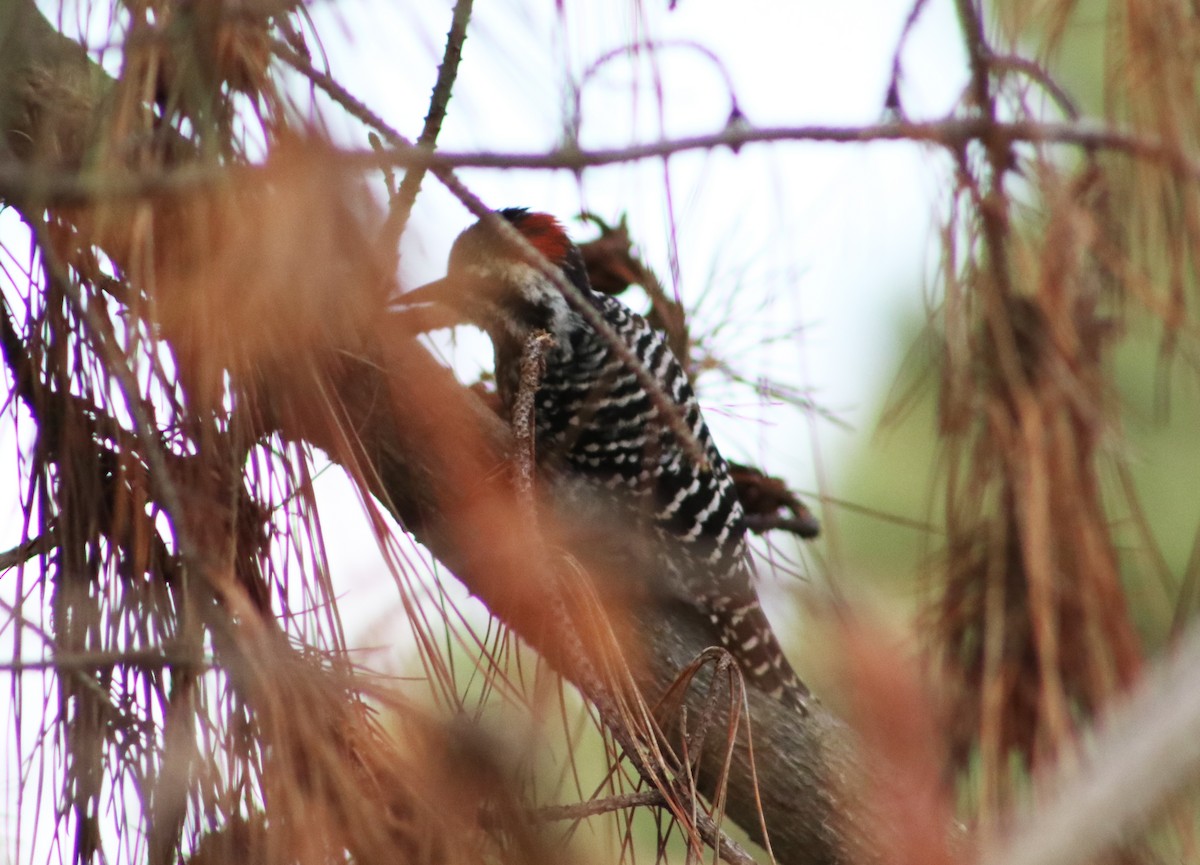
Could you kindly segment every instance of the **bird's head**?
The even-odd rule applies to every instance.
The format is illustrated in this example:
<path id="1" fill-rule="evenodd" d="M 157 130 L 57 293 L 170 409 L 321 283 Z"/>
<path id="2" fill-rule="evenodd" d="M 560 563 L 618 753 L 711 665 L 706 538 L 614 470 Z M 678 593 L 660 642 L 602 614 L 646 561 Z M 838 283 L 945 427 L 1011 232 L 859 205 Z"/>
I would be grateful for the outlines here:
<path id="1" fill-rule="evenodd" d="M 560 338 L 577 318 L 553 280 L 520 248 L 483 219 L 461 233 L 451 249 L 446 277 L 404 294 L 403 305 L 429 304 L 452 311 L 462 321 L 477 325 L 494 337 L 521 340 L 533 330 L 543 329 Z M 519 208 L 508 208 L 496 212 L 569 281 L 586 293 L 590 291 L 583 259 L 577 246 L 570 240 L 561 224 L 552 216 Z"/>

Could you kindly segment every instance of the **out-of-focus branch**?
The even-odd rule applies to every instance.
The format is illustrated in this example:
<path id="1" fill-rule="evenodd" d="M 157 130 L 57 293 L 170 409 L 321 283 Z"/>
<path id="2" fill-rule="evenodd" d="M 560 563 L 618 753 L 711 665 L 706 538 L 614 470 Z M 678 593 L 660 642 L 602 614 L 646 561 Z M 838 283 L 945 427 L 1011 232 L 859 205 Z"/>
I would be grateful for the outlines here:
<path id="1" fill-rule="evenodd" d="M 1200 690 L 1196 686 L 1196 670 L 1200 668 L 1200 629 L 1193 627 L 1176 652 L 1141 684 L 1128 702 L 1100 725 L 1099 733 L 1091 739 L 1083 758 L 1047 785 L 1055 793 L 1049 802 L 1041 801 L 1007 840 L 984 856 L 983 865 L 1072 865 L 1096 860 L 1098 855 L 1143 830 L 1171 797 L 1189 788 L 1200 775 Z"/>
<path id="2" fill-rule="evenodd" d="M 0 554 L 0 572 L 6 571 L 47 552 L 53 548 L 54 540 L 52 536 L 44 535 L 39 535 Z"/>
<path id="3" fill-rule="evenodd" d="M 898 39 L 893 53 L 891 65 L 891 72 L 885 98 L 885 107 L 896 114 L 900 118 L 906 118 L 901 95 L 902 55 L 909 38 L 927 3 L 927 0 L 914 0 Z"/>
<path id="4" fill-rule="evenodd" d="M 1092 121 L 1038 122 L 1026 121 L 1006 122 L 974 117 L 925 122 L 891 122 L 855 127 L 809 126 L 763 128 L 746 126 L 731 127 L 715 133 L 605 149 L 557 148 L 545 151 L 524 153 L 431 151 L 388 138 L 392 149 L 331 152 L 330 159 L 365 170 L 389 166 L 435 170 L 478 168 L 579 171 L 583 169 L 652 159 L 695 150 L 736 149 L 753 144 L 790 143 L 867 143 L 899 141 L 937 145 L 957 150 L 970 141 L 986 140 L 1002 147 L 1015 144 L 1071 145 L 1093 150 L 1111 150 L 1164 166 L 1183 176 L 1200 179 L 1200 155 L 1184 152 L 1171 142 Z M 228 177 L 227 169 L 192 165 L 164 171 L 113 176 L 44 169 L 10 158 L 0 158 L 0 200 L 35 198 L 43 204 L 79 204 L 101 199 L 151 196 L 185 191 Z M 260 169 L 248 167 L 237 170 L 252 174 Z"/>
<path id="5" fill-rule="evenodd" d="M 533 819 L 541 821 L 578 820 L 608 812 L 642 806 L 661 806 L 666 803 L 657 791 L 636 791 L 631 793 L 618 795 L 584 802 L 538 808 L 531 815 Z"/>
<path id="6" fill-rule="evenodd" d="M 344 154 L 346 159 L 372 167 L 386 160 L 397 165 L 436 168 L 512 168 L 577 170 L 662 157 L 693 150 L 736 149 L 753 144 L 782 143 L 870 143 L 884 141 L 906 141 L 956 147 L 973 140 L 984 138 L 1005 144 L 1063 144 L 1114 150 L 1165 164 L 1179 172 L 1200 178 L 1200 159 L 1160 139 L 1089 121 L 1044 123 L 1028 121 L 994 122 L 986 118 L 956 118 L 925 122 L 892 122 L 853 127 L 819 126 L 771 127 L 733 126 L 714 133 L 615 148 L 595 149 L 558 148 L 540 153 L 521 153 L 427 151 L 414 146 L 383 154 L 365 151 Z"/>
<path id="7" fill-rule="evenodd" d="M 959 19 L 971 75 L 970 87 L 971 97 L 976 107 L 990 119 L 995 121 L 995 108 L 990 79 L 989 59 L 991 53 L 985 38 L 982 18 L 974 0 L 956 0 L 955 4 Z"/>

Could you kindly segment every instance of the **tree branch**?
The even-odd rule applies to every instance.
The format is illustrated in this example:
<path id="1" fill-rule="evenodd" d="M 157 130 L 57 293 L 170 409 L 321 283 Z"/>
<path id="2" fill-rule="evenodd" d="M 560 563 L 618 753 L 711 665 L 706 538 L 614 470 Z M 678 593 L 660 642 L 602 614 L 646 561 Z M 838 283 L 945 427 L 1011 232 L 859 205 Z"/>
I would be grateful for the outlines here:
<path id="1" fill-rule="evenodd" d="M 416 143 L 421 147 L 433 151 L 444 119 L 457 73 L 474 0 L 457 0 L 455 6 L 443 56 L 422 131 Z M 390 210 L 381 235 L 381 243 L 386 250 L 395 250 L 406 225 L 425 173 L 421 168 L 413 168 L 406 173 L 394 199 L 390 202 Z"/>
<path id="2" fill-rule="evenodd" d="M 0 572 L 6 571 L 47 552 L 53 548 L 55 541 L 52 535 L 42 534 L 8 550 L 0 553 Z"/>
<path id="3" fill-rule="evenodd" d="M 617 810 L 642 806 L 663 806 L 666 802 L 658 791 L 644 790 L 584 802 L 553 806 L 547 806 L 534 810 L 531 815 L 534 820 L 545 821 L 578 820 Z"/>
<path id="4" fill-rule="evenodd" d="M 1091 121 L 1034 122 L 1028 121 L 994 122 L 982 117 L 955 118 L 925 122 L 890 122 L 854 127 L 816 126 L 774 127 L 731 127 L 714 133 L 604 149 L 556 148 L 540 152 L 430 151 L 408 143 L 384 125 L 395 138 L 385 136 L 393 149 L 331 151 L 331 158 L 348 167 L 370 170 L 390 166 L 436 170 L 475 168 L 581 171 L 585 169 L 659 158 L 695 150 L 736 149 L 755 144 L 788 143 L 859 144 L 906 141 L 958 149 L 968 142 L 985 139 L 1001 146 L 1016 144 L 1069 145 L 1094 150 L 1110 150 L 1165 166 L 1183 177 L 1200 180 L 1200 159 L 1161 139 Z M 235 176 L 253 174 L 261 170 L 253 167 L 227 168 L 189 165 L 162 171 L 120 176 L 35 167 L 11 157 L 0 159 L 0 199 L 13 203 L 35 200 L 44 206 L 82 204 L 102 199 L 136 198 L 184 192 Z M 369 113 L 354 115 L 365 122 L 374 116 Z"/>

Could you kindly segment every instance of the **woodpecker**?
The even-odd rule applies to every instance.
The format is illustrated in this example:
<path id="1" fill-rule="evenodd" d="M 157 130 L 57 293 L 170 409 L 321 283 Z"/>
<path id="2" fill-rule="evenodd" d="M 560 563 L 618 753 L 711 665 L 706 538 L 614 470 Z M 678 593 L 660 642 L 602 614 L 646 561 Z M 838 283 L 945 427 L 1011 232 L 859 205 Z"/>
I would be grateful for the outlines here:
<path id="1" fill-rule="evenodd" d="M 425 302 L 451 307 L 464 319 L 484 330 L 494 344 L 496 385 L 504 408 L 510 413 L 519 390 L 521 357 L 529 336 L 540 329 L 553 337 L 535 398 L 535 447 L 538 465 L 566 474 L 605 501 L 615 501 L 624 516 L 651 530 L 661 543 L 663 579 L 676 598 L 701 613 L 715 643 L 730 652 L 748 684 L 806 712 L 810 694 L 789 665 L 762 609 L 755 587 L 744 514 L 728 466 L 713 441 L 684 368 L 668 347 L 665 336 L 613 297 L 591 290 L 581 253 L 554 216 L 511 207 L 494 214 L 509 224 L 569 281 L 630 351 L 620 352 L 522 251 L 483 220 L 466 229 L 452 245 L 446 277 L 405 295 L 404 305 Z M 664 412 L 670 407 L 689 432 L 705 458 L 683 446 Z M 630 362 L 631 356 L 652 378 L 661 394 L 651 394 Z"/>

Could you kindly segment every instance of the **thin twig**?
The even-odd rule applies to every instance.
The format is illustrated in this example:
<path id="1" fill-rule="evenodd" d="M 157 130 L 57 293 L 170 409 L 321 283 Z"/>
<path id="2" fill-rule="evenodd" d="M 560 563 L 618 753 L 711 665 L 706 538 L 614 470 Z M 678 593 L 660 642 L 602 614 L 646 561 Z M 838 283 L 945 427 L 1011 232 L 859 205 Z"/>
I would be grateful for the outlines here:
<path id="1" fill-rule="evenodd" d="M 640 52 L 652 52 L 656 55 L 662 53 L 664 49 L 683 48 L 697 53 L 708 60 L 715 72 L 722 77 L 730 101 L 728 115 L 731 120 L 742 118 L 733 78 L 728 69 L 717 54 L 709 48 L 695 41 L 679 39 L 644 39 L 621 45 L 602 54 L 590 63 L 584 71 L 574 92 L 574 100 L 572 124 L 569 131 L 577 137 L 583 125 L 583 91 L 591 80 L 595 78 L 606 65 L 618 59 L 636 58 Z"/>
<path id="2" fill-rule="evenodd" d="M 956 7 L 967 53 L 970 72 L 970 91 L 976 107 L 988 117 L 995 120 L 995 107 L 991 89 L 989 61 L 991 53 L 985 38 L 981 15 L 975 4 L 975 0 L 956 0 Z"/>
<path id="3" fill-rule="evenodd" d="M 385 186 L 389 197 L 389 201 L 394 200 L 398 191 L 395 181 L 395 177 L 393 167 L 389 165 L 382 168 Z M 368 143 L 374 152 L 381 154 L 385 152 L 385 146 L 383 141 L 376 131 L 372 130 L 368 132 Z"/>
<path id="4" fill-rule="evenodd" d="M 398 147 L 388 158 L 393 164 L 406 166 L 423 165 L 429 168 L 561 169 L 576 172 L 586 169 L 660 158 L 694 150 L 737 149 L 754 144 L 789 143 L 861 144 L 891 141 L 936 144 L 954 148 L 985 138 L 1003 143 L 1062 144 L 1116 150 L 1164 163 L 1183 174 L 1200 178 L 1200 162 L 1195 155 L 1182 152 L 1175 143 L 1092 121 L 992 121 L 979 117 L 955 117 L 936 121 L 914 122 L 898 121 L 847 127 L 821 125 L 772 127 L 732 126 L 712 133 L 634 144 L 622 147 L 589 149 L 562 147 L 531 153 L 503 153 L 494 151 L 432 152 L 411 146 Z M 372 151 L 346 152 L 343 156 L 366 168 L 376 168 L 380 157 Z"/>
<path id="5" fill-rule="evenodd" d="M 1026 76 L 1040 86 L 1053 100 L 1070 120 L 1077 121 L 1080 117 L 1080 111 L 1074 101 L 1066 91 L 1049 73 L 1044 67 L 1029 59 L 1018 55 L 993 55 L 989 58 L 993 67 L 1019 73 Z"/>
<path id="6" fill-rule="evenodd" d="M 52 533 L 45 533 L 16 546 L 0 554 L 0 572 L 6 571 L 48 551 L 53 548 L 55 541 Z"/>
<path id="7" fill-rule="evenodd" d="M 900 93 L 900 82 L 902 75 L 901 56 L 912 32 L 928 0 L 916 0 L 909 12 L 896 44 L 892 59 L 891 72 L 885 98 L 885 107 L 895 112 L 898 117 L 905 118 L 905 114 Z"/>
<path id="8" fill-rule="evenodd" d="M 59 652 L 59 644 L 53 635 L 49 633 L 40 625 L 24 616 L 20 609 L 0 599 L 0 611 L 6 614 L 8 621 L 32 632 L 52 651 Z M 92 694 L 105 700 L 109 697 L 109 689 L 87 670 L 68 666 L 62 669 L 69 672 L 88 689 Z"/>
<path id="9" fill-rule="evenodd" d="M 532 810 L 530 814 L 531 819 L 538 822 L 547 822 L 567 820 L 579 820 L 605 813 L 629 808 L 647 806 L 664 806 L 666 802 L 662 794 L 656 790 L 642 790 L 589 801 L 571 804 L 541 807 Z"/>
<path id="10" fill-rule="evenodd" d="M 993 122 L 976 116 L 925 122 L 889 122 L 860 126 L 728 127 L 714 133 L 655 141 L 614 148 L 586 149 L 563 147 L 538 152 L 450 151 L 430 152 L 411 143 L 347 94 L 346 108 L 359 120 L 375 128 L 393 149 L 377 152 L 373 149 L 333 151 L 330 157 L 347 167 L 372 170 L 387 166 L 433 169 L 477 168 L 581 171 L 590 168 L 629 163 L 697 150 L 734 149 L 753 144 L 790 143 L 861 144 L 890 141 L 931 144 L 954 148 L 981 139 L 1007 144 L 1066 145 L 1115 151 L 1162 164 L 1183 177 L 1200 180 L 1200 157 L 1181 150 L 1176 143 L 1091 121 L 1037 122 L 1033 121 Z M 184 192 L 263 171 L 261 167 L 186 166 L 167 170 L 121 174 L 38 169 L 16 158 L 0 159 L 0 200 L 57 205 L 85 204 L 101 199 L 135 198 Z"/>
<path id="11" fill-rule="evenodd" d="M 863 515 L 879 521 L 890 523 L 933 535 L 941 535 L 945 533 L 944 527 L 935 525 L 927 521 L 923 521 L 886 512 L 880 509 L 857 503 L 849 500 L 821 494 L 816 491 L 800 491 L 807 497 L 819 499 L 823 505 L 832 505 L 850 512 Z"/>
<path id="12" fill-rule="evenodd" d="M 207 669 L 214 666 L 214 661 L 186 654 L 169 654 L 160 649 L 142 649 L 144 650 L 100 651 L 77 653 L 65 652 L 52 658 L 10 661 L 0 663 L 0 672 L 18 673 L 49 670 L 58 671 L 68 670 L 82 671 L 121 666 L 149 669 L 161 669 L 167 667 L 187 667 L 195 669 Z"/>
<path id="13" fill-rule="evenodd" d="M 422 131 L 416 144 L 420 147 L 433 150 L 443 122 L 456 78 L 472 10 L 473 0 L 456 0 L 443 57 Z M 404 176 L 397 194 L 391 202 L 389 212 L 381 233 L 381 247 L 386 250 L 394 250 L 406 225 L 426 170 L 420 167 L 412 167 Z"/>

